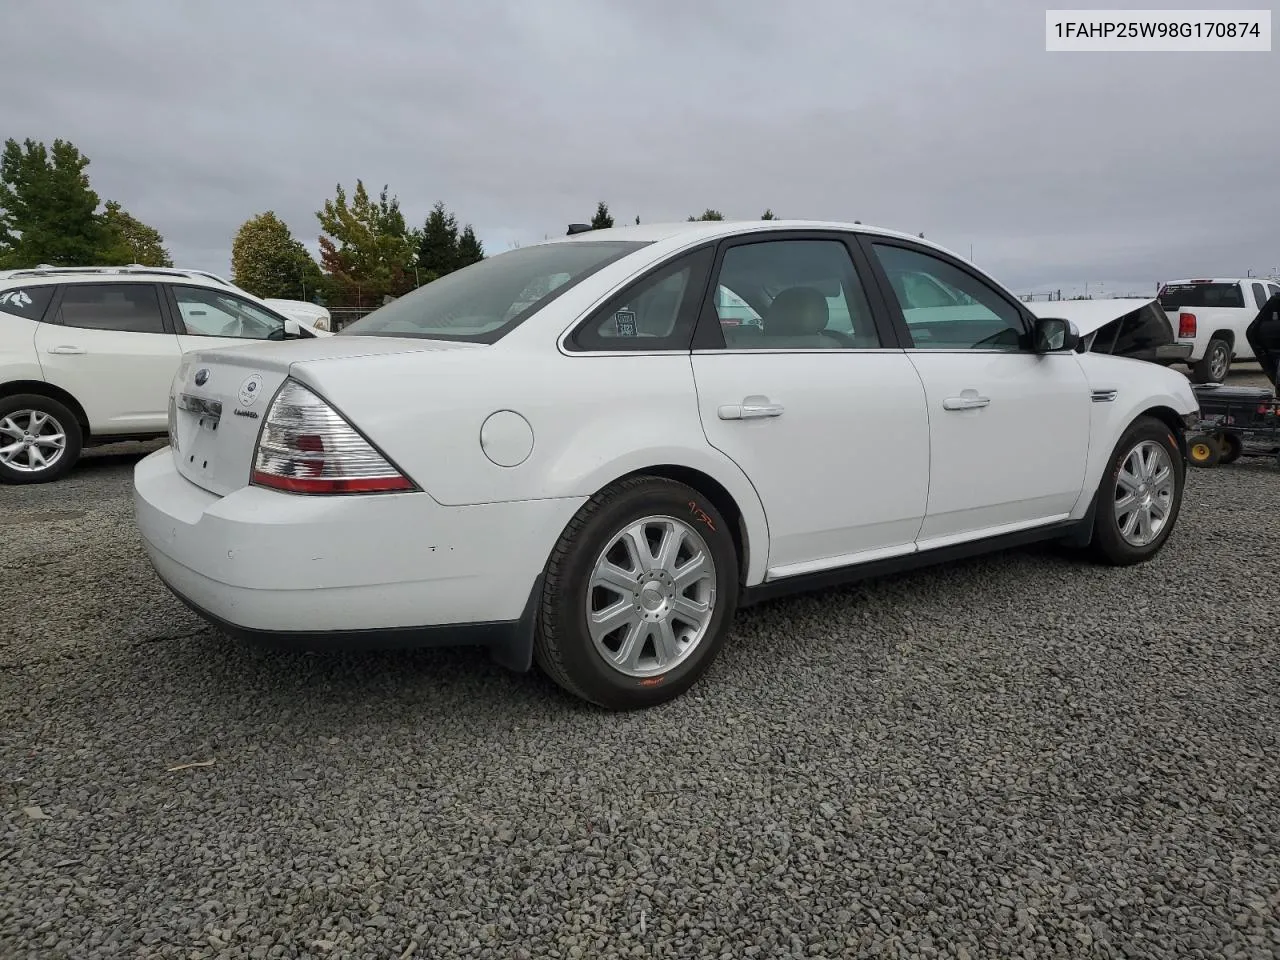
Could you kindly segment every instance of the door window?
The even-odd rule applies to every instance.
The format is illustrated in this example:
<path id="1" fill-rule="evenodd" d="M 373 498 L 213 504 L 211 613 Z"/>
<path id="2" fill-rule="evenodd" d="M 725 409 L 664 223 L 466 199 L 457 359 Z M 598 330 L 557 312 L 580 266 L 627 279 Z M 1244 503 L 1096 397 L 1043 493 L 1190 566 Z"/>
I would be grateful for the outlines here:
<path id="1" fill-rule="evenodd" d="M 183 323 L 189 335 L 254 339 L 283 339 L 284 319 L 235 295 L 212 289 L 174 285 L 173 291 Z"/>
<path id="2" fill-rule="evenodd" d="M 938 257 L 919 251 L 889 244 L 876 243 L 871 246 L 887 276 L 894 296 L 906 322 L 916 349 L 1022 351 L 1026 342 L 1026 329 L 1021 313 L 1007 298 L 969 273 Z"/>
<path id="3" fill-rule="evenodd" d="M 1259 309 L 1266 303 L 1268 296 L 1262 283 L 1253 283 L 1252 288 L 1256 303 Z"/>
<path id="4" fill-rule="evenodd" d="M 37 286 L 14 288 L 0 291 L 0 312 L 11 314 L 25 319 L 39 321 L 52 298 L 55 287 L 51 285 L 37 285 Z"/>
<path id="5" fill-rule="evenodd" d="M 784 350 L 789 349 L 873 349 L 882 346 L 872 318 L 869 302 L 845 245 L 838 240 L 773 240 L 732 246 L 724 255 L 713 301 L 728 349 Z"/>
<path id="6" fill-rule="evenodd" d="M 125 283 L 107 284 L 65 284 L 62 288 L 62 298 L 58 313 L 58 322 L 69 327 L 133 333 L 166 333 L 156 287 L 151 284 Z"/>

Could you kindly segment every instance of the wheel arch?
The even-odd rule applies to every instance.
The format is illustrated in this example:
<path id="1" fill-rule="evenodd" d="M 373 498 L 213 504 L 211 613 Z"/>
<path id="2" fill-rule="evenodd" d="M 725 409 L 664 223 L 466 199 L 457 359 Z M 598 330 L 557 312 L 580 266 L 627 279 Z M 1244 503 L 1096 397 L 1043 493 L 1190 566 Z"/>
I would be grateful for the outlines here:
<path id="1" fill-rule="evenodd" d="M 1176 440 L 1180 452 L 1185 461 L 1188 454 L 1186 428 L 1183 418 L 1171 407 L 1164 405 L 1155 405 L 1144 410 L 1130 420 L 1130 424 L 1140 416 L 1147 416 L 1160 421 L 1168 427 Z"/>
<path id="2" fill-rule="evenodd" d="M 81 429 L 84 441 L 87 445 L 91 435 L 90 424 L 85 410 L 73 395 L 63 389 L 43 381 L 33 380 L 14 380 L 0 384 L 0 399 L 22 394 L 39 395 L 47 397 L 63 404 L 73 413 Z"/>
<path id="3" fill-rule="evenodd" d="M 593 493 L 598 493 L 621 481 L 640 476 L 659 477 L 686 484 L 705 496 L 727 520 L 739 558 L 740 580 L 744 586 L 751 586 L 763 581 L 768 557 L 769 540 L 767 522 L 762 503 L 746 475 L 729 467 L 721 470 L 706 462 L 695 465 L 670 457 L 652 457 L 636 462 L 613 464 L 612 469 L 596 474 Z"/>

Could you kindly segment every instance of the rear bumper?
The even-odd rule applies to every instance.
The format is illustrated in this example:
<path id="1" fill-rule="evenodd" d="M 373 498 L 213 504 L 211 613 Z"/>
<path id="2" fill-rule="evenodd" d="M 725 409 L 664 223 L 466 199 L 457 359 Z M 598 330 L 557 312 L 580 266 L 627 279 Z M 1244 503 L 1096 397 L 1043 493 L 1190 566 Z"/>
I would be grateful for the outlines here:
<path id="1" fill-rule="evenodd" d="M 526 669 L 531 648 L 533 604 L 543 567 L 557 538 L 583 501 L 579 498 L 514 502 L 466 507 L 442 507 L 423 492 L 374 496 L 306 497 L 247 486 L 223 498 L 207 492 L 180 476 L 167 447 L 140 461 L 134 473 L 135 516 L 144 547 L 160 578 L 176 596 L 203 617 L 228 632 L 266 642 L 311 647 L 371 647 L 473 644 L 489 647 L 500 662 Z"/>

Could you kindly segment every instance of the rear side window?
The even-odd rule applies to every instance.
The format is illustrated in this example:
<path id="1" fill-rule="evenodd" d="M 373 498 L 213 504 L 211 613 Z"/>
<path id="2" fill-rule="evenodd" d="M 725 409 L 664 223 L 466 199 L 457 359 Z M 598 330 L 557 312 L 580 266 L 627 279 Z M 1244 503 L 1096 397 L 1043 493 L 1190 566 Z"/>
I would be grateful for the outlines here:
<path id="1" fill-rule="evenodd" d="M 1173 310 L 1185 307 L 1200 308 L 1245 308 L 1245 303 L 1241 285 L 1237 283 L 1183 283 L 1167 285 L 1160 293 L 1158 298 L 1163 310 Z"/>
<path id="2" fill-rule="evenodd" d="M 71 327 L 135 333 L 165 333 L 156 287 L 151 284 L 115 283 L 111 284 L 65 284 L 58 314 L 58 322 Z"/>
<path id="3" fill-rule="evenodd" d="M 13 288 L 0 291 L 0 312 L 17 316 L 29 320 L 40 321 L 53 295 L 54 287 L 46 285 L 37 286 Z"/>

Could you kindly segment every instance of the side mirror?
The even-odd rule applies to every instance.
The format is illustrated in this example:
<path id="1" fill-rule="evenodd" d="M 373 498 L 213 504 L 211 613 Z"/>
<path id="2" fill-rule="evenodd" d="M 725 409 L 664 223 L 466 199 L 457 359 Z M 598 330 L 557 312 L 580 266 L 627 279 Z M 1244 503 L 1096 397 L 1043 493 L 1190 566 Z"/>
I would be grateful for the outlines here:
<path id="1" fill-rule="evenodd" d="M 300 338 L 302 335 L 299 327 L 299 323 L 296 319 L 290 318 L 286 318 L 284 324 L 284 335 L 285 339 L 289 339 Z"/>
<path id="2" fill-rule="evenodd" d="M 1060 318 L 1037 318 L 1034 325 L 1033 336 L 1033 345 L 1035 353 L 1042 354 L 1075 350 L 1081 339 L 1074 325 L 1068 320 Z"/>

